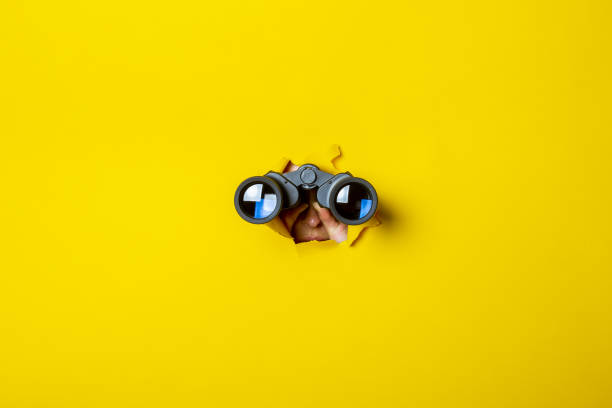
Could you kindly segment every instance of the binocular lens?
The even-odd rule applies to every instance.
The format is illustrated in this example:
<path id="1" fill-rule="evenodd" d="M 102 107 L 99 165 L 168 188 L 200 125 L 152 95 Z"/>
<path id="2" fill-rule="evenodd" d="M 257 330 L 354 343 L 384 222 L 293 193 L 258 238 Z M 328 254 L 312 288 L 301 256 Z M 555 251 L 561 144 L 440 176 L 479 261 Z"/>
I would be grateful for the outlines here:
<path id="1" fill-rule="evenodd" d="M 364 185 L 359 183 L 351 182 L 343 186 L 338 192 L 334 200 L 335 208 L 339 215 L 349 220 L 356 221 L 365 217 L 369 214 L 373 204 L 373 197 L 371 191 Z"/>
<path id="2" fill-rule="evenodd" d="M 244 214 L 255 219 L 262 219 L 271 215 L 276 208 L 278 199 L 277 195 L 269 185 L 261 183 L 254 183 L 244 189 L 242 195 L 239 199 L 239 205 Z"/>

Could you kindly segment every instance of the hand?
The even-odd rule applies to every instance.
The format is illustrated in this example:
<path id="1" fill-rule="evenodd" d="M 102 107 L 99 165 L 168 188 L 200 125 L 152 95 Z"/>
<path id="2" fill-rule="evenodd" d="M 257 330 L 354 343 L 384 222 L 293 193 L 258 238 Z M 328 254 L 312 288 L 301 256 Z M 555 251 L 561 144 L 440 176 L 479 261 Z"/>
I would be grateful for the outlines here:
<path id="1" fill-rule="evenodd" d="M 316 210 L 321 221 L 323 225 L 328 233 L 329 237 L 339 243 L 345 241 L 348 235 L 348 226 L 338 221 L 332 214 L 329 209 L 324 208 L 319 205 L 318 202 L 314 202 L 313 205 L 314 209 Z"/>

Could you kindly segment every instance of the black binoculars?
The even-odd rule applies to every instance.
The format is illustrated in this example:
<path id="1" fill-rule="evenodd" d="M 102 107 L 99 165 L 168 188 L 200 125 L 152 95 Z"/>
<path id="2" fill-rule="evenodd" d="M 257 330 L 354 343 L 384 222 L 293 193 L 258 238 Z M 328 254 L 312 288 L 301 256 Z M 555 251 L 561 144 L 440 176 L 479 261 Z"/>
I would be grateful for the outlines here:
<path id="1" fill-rule="evenodd" d="M 236 210 L 243 219 L 251 223 L 258 224 L 267 223 L 277 216 L 281 210 L 292 208 L 303 202 L 308 202 L 308 191 L 316 189 L 316 199 L 320 206 L 329 209 L 335 218 L 342 223 L 350 225 L 358 225 L 366 222 L 375 214 L 378 202 L 377 194 L 373 186 L 364 179 L 354 177 L 348 172 L 335 175 L 322 171 L 316 166 L 312 164 L 304 164 L 294 171 L 282 174 L 275 172 L 269 172 L 263 176 L 250 177 L 240 184 L 235 193 L 234 202 Z"/>

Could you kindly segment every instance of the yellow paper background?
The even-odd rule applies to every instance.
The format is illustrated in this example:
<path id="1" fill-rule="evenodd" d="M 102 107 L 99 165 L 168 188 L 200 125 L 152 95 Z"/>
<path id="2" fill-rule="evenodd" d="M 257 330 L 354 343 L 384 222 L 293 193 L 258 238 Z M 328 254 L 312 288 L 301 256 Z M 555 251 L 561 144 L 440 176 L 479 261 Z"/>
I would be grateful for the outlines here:
<path id="1" fill-rule="evenodd" d="M 5 1 L 0 4 L 0 157 L 2 254 L 0 258 L 0 407 L 607 407 L 611 405 L 611 241 L 610 5 L 603 1 L 427 2 L 297 1 Z M 264 174 L 283 158 L 319 151 L 334 143 L 342 147 L 341 167 L 372 182 L 379 192 L 382 226 L 368 230 L 354 247 L 323 243 L 297 250 L 289 240 L 263 226 L 248 225 L 235 214 L 232 202 L 235 187 L 246 177 Z"/>

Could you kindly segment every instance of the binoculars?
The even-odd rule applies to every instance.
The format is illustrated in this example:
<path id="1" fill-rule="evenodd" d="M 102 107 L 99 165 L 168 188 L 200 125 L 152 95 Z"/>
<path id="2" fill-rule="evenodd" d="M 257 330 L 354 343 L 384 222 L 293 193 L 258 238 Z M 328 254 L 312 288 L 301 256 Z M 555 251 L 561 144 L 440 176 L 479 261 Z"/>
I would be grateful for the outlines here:
<path id="1" fill-rule="evenodd" d="M 281 210 L 292 208 L 303 202 L 308 202 L 308 196 L 309 190 L 316 190 L 316 199 L 320 206 L 329 209 L 335 218 L 342 223 L 350 225 L 358 225 L 366 222 L 375 214 L 378 203 L 377 193 L 372 185 L 364 179 L 354 177 L 349 172 L 333 175 L 320 170 L 317 166 L 310 164 L 304 164 L 294 171 L 283 174 L 271 171 L 263 176 L 250 177 L 242 182 L 238 187 L 235 193 L 234 202 L 236 210 L 243 219 L 251 223 L 258 224 L 267 223 L 277 216 Z"/>

